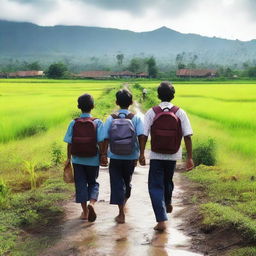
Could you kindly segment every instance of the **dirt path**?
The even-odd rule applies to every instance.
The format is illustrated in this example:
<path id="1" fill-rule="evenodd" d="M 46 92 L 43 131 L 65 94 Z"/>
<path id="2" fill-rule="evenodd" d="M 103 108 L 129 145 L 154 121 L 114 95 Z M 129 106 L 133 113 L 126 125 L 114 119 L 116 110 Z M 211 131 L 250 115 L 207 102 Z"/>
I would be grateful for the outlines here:
<path id="1" fill-rule="evenodd" d="M 146 255 L 157 256 L 173 255 L 178 256 L 196 256 L 201 254 L 192 253 L 188 251 L 190 247 L 190 239 L 184 235 L 180 229 L 182 229 L 182 221 L 179 216 L 179 212 L 183 210 L 182 201 L 182 196 L 183 192 L 180 185 L 180 173 L 175 173 L 174 211 L 170 216 L 168 224 L 168 230 L 163 233 L 159 233 L 152 230 L 155 224 L 155 220 L 147 190 L 147 178 L 148 166 L 144 167 L 137 167 L 133 179 L 133 185 L 132 196 L 127 205 L 127 214 L 126 223 L 117 225 L 114 221 L 114 218 L 117 214 L 117 207 L 109 204 L 109 177 L 107 169 L 101 169 L 99 181 L 101 185 L 99 201 L 96 207 L 98 218 L 94 224 L 82 221 L 78 218 L 81 212 L 80 205 L 73 202 L 68 203 L 65 208 L 67 213 L 66 220 L 61 228 L 61 234 L 59 242 L 53 247 L 40 254 L 46 256 L 63 256 L 88 255 L 101 256 L 105 255 L 128 256 L 137 255 L 142 256 Z"/>
<path id="2" fill-rule="evenodd" d="M 70 201 L 66 206 L 66 219 L 61 228 L 61 232 L 59 242 L 53 247 L 45 251 L 39 255 L 46 256 L 73 256 L 80 255 L 101 256 L 105 255 L 124 256 L 137 255 L 142 256 L 146 255 L 155 256 L 165 256 L 169 255 L 182 256 L 197 256 L 202 255 L 189 251 L 190 245 L 190 238 L 183 234 L 184 224 L 179 214 L 183 209 L 183 193 L 180 174 L 175 172 L 174 208 L 174 212 L 169 216 L 168 228 L 166 232 L 160 233 L 154 231 L 155 220 L 147 188 L 147 183 L 148 165 L 144 167 L 136 167 L 132 183 L 133 184 L 132 195 L 127 204 L 126 217 L 126 223 L 118 225 L 113 221 L 118 212 L 117 207 L 109 204 L 110 192 L 109 176 L 107 168 L 101 168 L 99 179 L 100 187 L 100 192 L 99 201 L 96 206 L 98 217 L 95 223 L 90 223 L 82 221 L 78 218 L 81 212 L 80 205 Z M 144 116 L 140 111 L 138 104 L 135 102 L 135 111 L 142 117 Z"/>

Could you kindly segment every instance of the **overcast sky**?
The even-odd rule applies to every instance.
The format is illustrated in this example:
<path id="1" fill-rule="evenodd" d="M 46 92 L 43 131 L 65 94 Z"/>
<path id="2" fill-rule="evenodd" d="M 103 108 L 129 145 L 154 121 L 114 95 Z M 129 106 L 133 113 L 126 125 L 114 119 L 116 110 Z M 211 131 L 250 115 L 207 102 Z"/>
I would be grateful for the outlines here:
<path id="1" fill-rule="evenodd" d="M 256 0 L 0 0 L 0 19 L 15 21 L 26 21 L 45 26 L 60 25 L 78 25 L 108 27 L 138 31 L 146 31 L 153 30 L 160 27 L 165 26 L 184 33 L 194 33 L 209 36 L 215 36 L 224 38 L 246 40 L 256 39 Z"/>

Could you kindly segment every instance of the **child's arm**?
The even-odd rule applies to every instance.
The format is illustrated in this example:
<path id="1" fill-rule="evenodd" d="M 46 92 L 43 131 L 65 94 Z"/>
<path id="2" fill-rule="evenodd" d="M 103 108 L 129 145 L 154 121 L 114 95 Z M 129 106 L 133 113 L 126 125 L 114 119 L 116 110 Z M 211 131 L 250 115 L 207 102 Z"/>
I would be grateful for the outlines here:
<path id="1" fill-rule="evenodd" d="M 67 159 L 65 163 L 65 165 L 66 167 L 69 163 L 70 165 L 71 157 L 71 145 L 72 141 L 73 127 L 75 122 L 73 119 L 69 125 L 66 133 L 64 138 L 64 142 L 68 143 L 67 144 Z"/>
<path id="2" fill-rule="evenodd" d="M 194 163 L 192 157 L 192 140 L 190 135 L 186 136 L 185 135 L 184 140 L 187 153 L 186 168 L 187 171 L 192 170 L 194 167 Z"/>
<path id="3" fill-rule="evenodd" d="M 140 165 L 146 165 L 145 154 L 145 149 L 148 138 L 150 131 L 151 126 L 153 122 L 154 114 L 153 110 L 151 109 L 149 109 L 145 115 L 144 117 L 143 130 L 143 135 L 142 135 L 139 137 L 140 151 L 139 161 Z"/>
<path id="4" fill-rule="evenodd" d="M 141 135 L 137 138 L 139 139 L 140 151 L 139 161 L 140 165 L 144 166 L 145 165 L 146 165 L 145 157 L 144 153 L 146 144 L 148 137 L 144 135 Z"/>
<path id="5" fill-rule="evenodd" d="M 70 163 L 71 159 L 71 145 L 69 142 L 67 145 L 67 159 L 65 163 L 65 167 L 66 166 Z"/>

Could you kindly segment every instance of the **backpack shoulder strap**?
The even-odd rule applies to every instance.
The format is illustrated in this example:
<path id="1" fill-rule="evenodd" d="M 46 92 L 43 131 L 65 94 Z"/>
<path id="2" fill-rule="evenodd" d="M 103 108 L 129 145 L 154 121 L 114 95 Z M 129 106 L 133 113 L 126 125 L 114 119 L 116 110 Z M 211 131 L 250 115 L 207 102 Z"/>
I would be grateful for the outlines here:
<path id="1" fill-rule="evenodd" d="M 129 113 L 126 117 L 128 119 L 132 120 L 135 115 L 133 113 Z"/>
<path id="2" fill-rule="evenodd" d="M 176 113 L 179 109 L 179 107 L 175 106 L 174 106 L 170 109 L 171 113 L 172 111 L 175 115 Z"/>
<path id="3" fill-rule="evenodd" d="M 85 119 L 93 121 L 99 119 L 97 118 L 93 117 L 95 118 L 91 117 L 78 117 L 80 118 L 75 118 L 74 120 L 75 122 L 79 120 L 80 119 Z"/>
<path id="4" fill-rule="evenodd" d="M 162 112 L 162 108 L 159 106 L 155 106 L 152 108 L 156 115 Z"/>
<path id="5" fill-rule="evenodd" d="M 119 118 L 117 114 L 111 114 L 111 117 L 114 119 L 118 119 Z"/>

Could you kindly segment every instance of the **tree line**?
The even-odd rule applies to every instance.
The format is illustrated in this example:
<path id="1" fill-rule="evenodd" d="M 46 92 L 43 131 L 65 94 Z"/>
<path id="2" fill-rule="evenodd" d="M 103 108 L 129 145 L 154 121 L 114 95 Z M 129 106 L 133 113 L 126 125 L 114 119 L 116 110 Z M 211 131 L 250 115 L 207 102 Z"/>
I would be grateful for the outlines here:
<path id="1" fill-rule="evenodd" d="M 211 68 L 217 70 L 217 76 L 221 78 L 256 78 L 256 62 L 245 62 L 241 64 L 234 64 L 230 66 L 215 65 L 208 63 L 200 63 L 198 55 L 184 52 L 176 54 L 175 63 L 157 63 L 156 57 L 134 57 L 125 61 L 125 54 L 119 53 L 115 56 L 116 64 L 103 65 L 97 57 L 90 57 L 91 65 L 85 66 L 82 71 L 91 70 L 121 71 L 128 70 L 135 73 L 147 72 L 150 78 L 159 78 L 176 79 L 176 70 L 185 68 L 192 69 L 200 69 Z M 0 63 L 0 72 L 13 72 L 23 70 L 44 70 L 48 78 L 68 78 L 72 76 L 72 73 L 79 73 L 79 68 L 73 65 L 69 60 L 65 59 L 64 61 L 61 61 L 50 64 L 42 64 L 38 61 L 31 61 L 33 62 L 11 60 L 7 63 Z"/>

